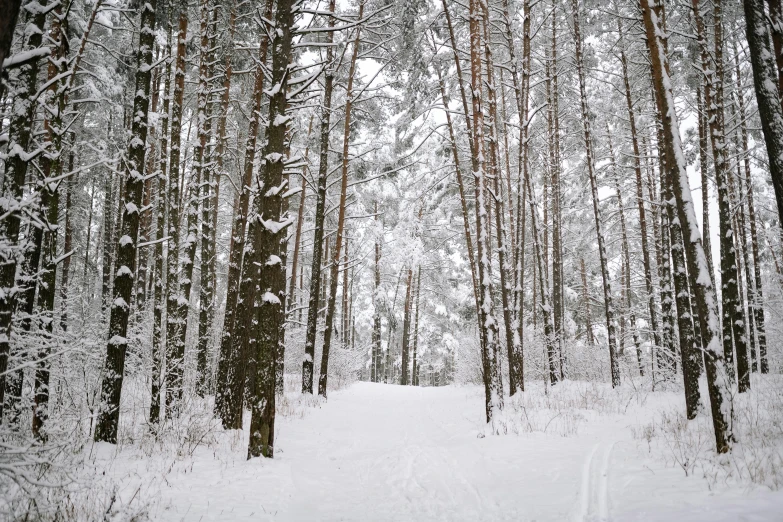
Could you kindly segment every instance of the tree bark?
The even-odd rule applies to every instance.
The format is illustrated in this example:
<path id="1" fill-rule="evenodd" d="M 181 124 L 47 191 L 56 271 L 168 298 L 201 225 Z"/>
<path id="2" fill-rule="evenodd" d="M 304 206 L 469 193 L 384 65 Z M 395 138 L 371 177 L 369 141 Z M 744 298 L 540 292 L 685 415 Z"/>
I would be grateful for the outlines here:
<path id="1" fill-rule="evenodd" d="M 321 112 L 320 145 L 320 154 L 314 223 L 314 233 L 309 300 L 302 377 L 302 393 L 313 393 L 313 381 L 315 346 L 317 331 L 318 312 L 321 295 L 322 246 L 324 241 L 324 224 L 329 154 L 329 140 L 332 96 L 335 70 L 333 45 L 335 31 L 331 30 L 327 34 L 327 41 L 326 66 L 324 80 L 324 91 Z M 329 12 L 333 16 L 335 9 L 335 0 L 329 0 Z M 330 29 L 334 29 L 334 17 L 330 16 L 327 24 Z"/>
<path id="2" fill-rule="evenodd" d="M 346 204 L 348 184 L 349 150 L 351 131 L 351 113 L 353 102 L 353 85 L 361 38 L 361 26 L 357 25 L 347 82 L 343 139 L 341 178 L 341 188 L 338 212 L 338 219 L 335 243 L 331 268 L 325 327 L 323 337 L 323 345 L 318 386 L 318 394 L 327 397 L 328 371 L 328 366 L 334 322 L 339 271 L 344 235 Z M 360 0 L 357 23 L 361 25 L 364 10 L 364 0 Z"/>
<path id="3" fill-rule="evenodd" d="M 250 293 L 254 291 L 254 286 L 243 279 L 245 240 L 253 172 L 259 129 L 262 120 L 261 107 L 263 97 L 264 73 L 263 68 L 260 64 L 256 69 L 253 91 L 253 103 L 243 164 L 242 183 L 235 206 L 228 265 L 227 294 L 217 376 L 215 412 L 221 419 L 225 429 L 242 429 L 243 392 L 246 374 L 247 353 L 245 343 L 246 328 L 237 328 L 237 324 L 246 319 L 253 301 Z M 269 41 L 267 37 L 262 37 L 259 47 L 259 63 L 266 65 Z M 273 0 L 266 0 L 264 17 L 269 20 L 272 16 Z"/>
<path id="4" fill-rule="evenodd" d="M 261 456 L 272 458 L 274 453 L 275 394 L 277 354 L 281 347 L 285 311 L 286 283 L 285 265 L 281 262 L 287 227 L 290 223 L 287 215 L 281 215 L 285 189 L 284 168 L 287 157 L 286 139 L 289 116 L 287 112 L 288 77 L 292 53 L 292 30 L 294 19 L 291 0 L 278 0 L 275 15 L 275 30 L 272 34 L 271 94 L 263 154 L 262 174 L 263 192 L 259 192 L 254 201 L 254 214 L 248 233 L 252 241 L 249 262 L 260 261 L 258 288 L 254 302 L 254 322 L 258 327 L 256 342 L 248 345 L 256 354 L 257 370 L 250 408 L 251 413 L 248 458 Z"/>
<path id="5" fill-rule="evenodd" d="M 663 34 L 657 14 L 653 9 L 649 0 L 640 0 L 651 63 L 656 102 L 663 120 L 664 148 L 667 164 L 671 166 L 672 184 L 680 224 L 687 233 L 686 249 L 688 270 L 698 275 L 696 293 L 698 311 L 703 335 L 705 362 L 717 453 L 729 452 L 732 438 L 731 431 L 731 414 L 728 394 L 729 382 L 720 348 L 721 336 L 715 292 L 707 272 L 708 268 L 695 215 L 694 205 L 688 181 L 670 77 L 667 68 L 667 58 L 661 38 Z"/>
<path id="6" fill-rule="evenodd" d="M 757 103 L 768 155 L 770 175 L 775 193 L 778 211 L 779 223 L 783 223 L 783 111 L 780 87 L 783 87 L 783 68 L 778 69 L 775 59 L 783 59 L 783 55 L 774 52 L 770 45 L 770 28 L 767 22 L 763 0 L 743 0 L 746 25 L 746 36 L 750 53 Z"/>
<path id="7" fill-rule="evenodd" d="M 594 165 L 590 116 L 588 108 L 585 80 L 583 69 L 582 46 L 579 24 L 578 0 L 571 1 L 574 26 L 576 57 L 576 66 L 580 89 L 581 109 L 586 155 L 586 163 L 592 191 L 593 206 L 603 284 L 604 299 L 611 373 L 612 387 L 620 386 L 619 364 L 616 353 L 616 329 L 613 303 L 603 229 L 602 219 L 599 204 L 597 183 Z"/>
<path id="8" fill-rule="evenodd" d="M 121 232 L 117 248 L 117 269 L 114 279 L 114 299 L 111 306 L 107 352 L 101 389 L 101 405 L 95 431 L 95 440 L 116 443 L 119 420 L 119 413 L 126 351 L 128 346 L 127 329 L 130 310 L 129 305 L 133 288 L 133 279 L 136 269 L 137 241 L 144 176 L 150 88 L 152 55 L 153 50 L 156 0 L 150 0 L 141 6 L 141 27 L 136 55 L 137 65 L 133 111 L 132 137 L 129 145 L 125 174 L 126 181 L 125 200 Z"/>
<path id="9" fill-rule="evenodd" d="M 166 409 L 172 408 L 181 395 L 184 373 L 184 345 L 180 342 L 182 338 L 180 332 L 186 327 L 182 322 L 180 307 L 181 302 L 179 269 L 180 253 L 180 177 L 182 119 L 184 92 L 186 49 L 188 23 L 187 8 L 181 5 L 178 20 L 177 48 L 174 73 L 174 85 L 172 102 L 170 151 L 168 173 L 169 180 L 168 185 L 169 196 L 168 215 L 167 284 L 166 380 Z"/>

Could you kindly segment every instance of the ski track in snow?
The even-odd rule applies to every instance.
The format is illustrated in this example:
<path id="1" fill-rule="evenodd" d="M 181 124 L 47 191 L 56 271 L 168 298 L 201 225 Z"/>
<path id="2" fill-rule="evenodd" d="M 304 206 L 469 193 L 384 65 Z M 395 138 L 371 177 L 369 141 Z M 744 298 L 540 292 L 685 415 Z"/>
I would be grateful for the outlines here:
<path id="1" fill-rule="evenodd" d="M 175 467 L 157 487 L 154 476 L 144 475 L 153 466 L 137 458 L 120 458 L 112 464 L 114 474 L 136 477 L 150 486 L 149 515 L 154 521 L 230 521 L 237 520 L 303 522 L 562 522 L 686 522 L 779 521 L 783 508 L 783 492 L 751 497 L 739 487 L 716 495 L 700 477 L 685 478 L 682 472 L 650 457 L 645 446 L 633 441 L 629 427 L 639 419 L 648 419 L 651 413 L 643 408 L 624 416 L 594 415 L 573 435 L 564 437 L 552 432 L 483 437 L 483 389 L 476 387 L 417 388 L 357 382 L 347 389 L 332 393 L 327 403 L 304 407 L 303 414 L 278 418 L 276 458 L 244 460 L 247 432 L 230 444 L 197 450 L 192 458 Z M 124 484 L 129 496 L 136 490 L 137 483 Z"/>
<path id="2" fill-rule="evenodd" d="M 574 522 L 606 522 L 610 521 L 609 512 L 609 477 L 611 453 L 616 442 L 600 442 L 594 446 L 585 460 L 582 472 L 582 480 L 580 494 L 580 508 Z"/>

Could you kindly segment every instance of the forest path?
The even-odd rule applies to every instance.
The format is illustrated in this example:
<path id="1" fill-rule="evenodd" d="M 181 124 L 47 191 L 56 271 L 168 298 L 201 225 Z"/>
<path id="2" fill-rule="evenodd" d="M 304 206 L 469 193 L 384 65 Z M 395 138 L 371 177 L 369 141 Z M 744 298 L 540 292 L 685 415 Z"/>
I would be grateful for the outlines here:
<path id="1" fill-rule="evenodd" d="M 610 521 L 766 521 L 770 512 L 783 513 L 783 495 L 752 498 L 737 488 L 715 497 L 701 477 L 686 478 L 681 470 L 649 457 L 645 443 L 632 440 L 630 427 L 653 414 L 641 407 L 622 415 L 586 415 L 576 432 L 564 437 L 552 431 L 483 437 L 483 389 L 476 387 L 421 388 L 356 382 L 350 388 L 331 393 L 329 400 L 278 418 L 276 458 L 245 460 L 246 432 L 229 447 L 198 450 L 191 461 L 178 465 L 167 475 L 154 520 L 193 521 L 273 520 L 277 521 L 316 522 L 545 521 L 599 522 Z"/>

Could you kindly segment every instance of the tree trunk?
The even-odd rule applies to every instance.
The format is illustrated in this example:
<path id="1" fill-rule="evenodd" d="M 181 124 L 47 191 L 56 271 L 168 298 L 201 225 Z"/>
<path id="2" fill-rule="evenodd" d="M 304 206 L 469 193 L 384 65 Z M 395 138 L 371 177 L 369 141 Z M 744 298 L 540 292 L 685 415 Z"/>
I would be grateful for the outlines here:
<path id="1" fill-rule="evenodd" d="M 781 104 L 781 93 L 779 89 L 783 87 L 783 66 L 779 71 L 774 59 L 783 60 L 783 55 L 774 52 L 770 45 L 770 28 L 767 22 L 764 4 L 764 0 L 743 0 L 746 25 L 746 36 L 750 53 L 758 108 L 768 155 L 770 173 L 777 203 L 779 223 L 783 223 L 783 108 Z M 775 37 L 780 41 L 780 34 Z"/>
<path id="2" fill-rule="evenodd" d="M 372 356 L 371 382 L 380 382 L 382 361 L 381 332 L 381 319 L 380 308 L 382 304 L 380 292 L 381 292 L 381 275 L 380 270 L 382 229 L 376 230 L 375 234 L 374 279 L 373 304 Z M 378 204 L 376 200 L 374 208 L 376 227 L 382 226 L 379 219 Z"/>
<path id="3" fill-rule="evenodd" d="M 724 114 L 722 10 L 721 0 L 713 1 L 714 33 L 714 52 L 711 56 L 707 46 L 706 33 L 699 10 L 699 0 L 692 0 L 694 18 L 701 51 L 701 65 L 704 72 L 704 99 L 707 110 L 716 182 L 718 192 L 721 281 L 723 344 L 725 362 L 730 378 L 734 380 L 734 369 L 733 360 L 736 353 L 739 384 L 739 391 L 744 393 L 750 386 L 749 373 L 747 369 L 747 351 L 745 333 L 744 309 L 738 282 L 738 267 L 734 242 L 735 233 L 732 221 L 731 196 L 729 186 L 731 173 L 727 155 Z"/>
<path id="4" fill-rule="evenodd" d="M 309 140 L 312 130 L 314 118 L 314 114 L 311 114 L 308 126 L 307 138 L 308 144 L 305 149 L 303 164 L 303 169 L 301 175 L 301 191 L 298 210 L 294 244 L 294 249 L 292 257 L 292 263 L 290 284 L 288 298 L 289 307 L 295 306 L 298 302 L 298 298 L 296 292 L 296 283 L 301 243 L 302 228 L 304 223 L 304 212 L 306 199 L 307 185 L 307 179 L 306 174 L 309 170 Z"/>
<path id="5" fill-rule="evenodd" d="M 212 85 L 214 74 L 214 33 L 216 29 L 215 8 L 208 0 L 202 0 L 200 75 L 198 103 L 198 113 L 199 123 L 196 160 L 196 167 L 201 173 L 201 225 L 200 234 L 201 250 L 199 300 L 198 344 L 197 353 L 197 377 L 196 390 L 200 397 L 207 395 L 209 383 L 209 373 L 208 366 L 210 339 L 214 313 L 215 282 L 210 268 L 215 254 L 215 247 L 213 239 L 213 221 L 214 187 L 212 177 L 214 166 L 212 154 L 212 145 L 214 133 L 212 122 Z"/>
<path id="6" fill-rule="evenodd" d="M 43 253 L 44 260 L 41 266 L 38 296 L 39 329 L 46 334 L 46 338 L 38 351 L 34 383 L 34 408 L 32 424 L 33 435 L 39 440 L 46 440 L 44 425 L 48 418 L 49 396 L 51 340 L 54 324 L 53 314 L 56 290 L 57 243 L 59 212 L 59 184 L 56 180 L 62 176 L 63 132 L 63 115 L 65 107 L 65 78 L 61 76 L 65 71 L 66 48 L 64 44 L 63 24 L 67 25 L 67 14 L 63 14 L 62 5 L 54 8 L 54 16 L 49 29 L 48 39 L 53 44 L 48 66 L 48 87 L 44 98 L 47 105 L 45 109 L 44 129 L 49 147 L 41 162 L 41 215 L 44 225 L 42 244 L 34 247 Z"/>
<path id="7" fill-rule="evenodd" d="M 343 138 L 341 188 L 338 212 L 338 220 L 333 258 L 331 268 L 330 281 L 326 314 L 326 320 L 323 338 L 323 345 L 318 386 L 318 394 L 327 397 L 328 366 L 333 329 L 339 271 L 344 235 L 346 204 L 348 185 L 349 148 L 351 132 L 351 113 L 353 101 L 353 84 L 359 50 L 361 34 L 361 25 L 357 25 L 356 34 L 353 44 L 353 52 L 347 81 L 345 111 L 345 118 Z M 361 24 L 364 8 L 364 0 L 359 5 L 357 23 Z"/>
<path id="8" fill-rule="evenodd" d="M 617 170 L 612 145 L 611 132 L 607 123 L 607 139 L 609 147 L 610 160 L 613 171 L 618 205 L 621 229 L 622 251 L 624 270 L 621 272 L 624 285 L 625 297 L 625 304 L 629 318 L 629 326 L 632 335 L 638 368 L 640 376 L 644 376 L 644 368 L 642 357 L 641 346 L 636 324 L 636 318 L 632 301 L 631 271 L 630 250 L 622 194 L 620 176 Z"/>
<path id="9" fill-rule="evenodd" d="M 119 420 L 119 410 L 126 352 L 128 344 L 127 335 L 128 318 L 130 310 L 129 305 L 133 288 L 133 277 L 136 271 L 137 242 L 144 175 L 150 87 L 155 18 L 156 0 L 151 0 L 141 6 L 141 27 L 137 52 L 137 69 L 135 81 L 132 134 L 127 155 L 125 202 L 122 220 L 121 234 L 117 246 L 117 269 L 114 279 L 114 299 L 111 306 L 107 352 L 101 389 L 101 405 L 95 431 L 95 440 L 116 443 Z"/>
<path id="10" fill-rule="evenodd" d="M 243 392 L 246 374 L 246 350 L 243 338 L 248 328 L 237 329 L 237 324 L 243 324 L 238 318 L 245 319 L 252 304 L 250 293 L 256 288 L 251 284 L 243 284 L 245 238 L 253 172 L 259 128 L 262 120 L 261 107 L 263 95 L 264 75 L 263 66 L 257 66 L 253 91 L 253 108 L 250 119 L 243 167 L 242 184 L 235 207 L 229 256 L 226 303 L 218 366 L 215 403 L 215 412 L 221 419 L 225 429 L 242 429 Z M 265 37 L 261 39 L 259 50 L 259 62 L 266 65 L 269 40 Z M 265 17 L 268 21 L 272 16 L 273 0 L 266 0 Z"/>
<path id="11" fill-rule="evenodd" d="M 409 385 L 409 349 L 410 345 L 409 341 L 410 333 L 411 311 L 412 290 L 413 280 L 413 269 L 409 267 L 406 282 L 406 295 L 404 304 L 403 331 L 401 339 L 401 372 L 400 385 Z"/>
<path id="12" fill-rule="evenodd" d="M 0 420 L 1 422 L 6 400 L 5 396 L 6 388 L 13 381 L 21 381 L 22 373 L 14 372 L 6 376 L 11 345 L 11 335 L 14 310 L 18 298 L 15 286 L 15 278 L 18 264 L 23 260 L 23 250 L 18 243 L 24 209 L 23 195 L 29 161 L 25 157 L 30 149 L 33 127 L 35 105 L 33 98 L 36 92 L 39 67 L 38 59 L 19 67 L 15 91 L 11 92 L 12 103 L 8 151 L 8 155 L 5 161 L 5 174 L 3 180 L 3 196 L 0 208 L 3 214 L 9 214 L 2 224 L 2 235 L 13 249 L 0 266 L 0 338 Z M 37 50 L 41 45 L 46 13 L 36 11 L 36 14 L 27 14 L 27 22 L 30 26 L 29 37 L 21 52 Z"/>
<path id="13" fill-rule="evenodd" d="M 618 32 L 620 36 L 620 59 L 622 68 L 626 100 L 634 159 L 634 171 L 636 179 L 636 196 L 639 215 L 639 220 L 645 282 L 645 289 L 647 293 L 648 309 L 655 350 L 659 350 L 661 346 L 660 330 L 659 329 L 657 308 L 654 295 L 652 270 L 651 266 L 647 227 L 647 215 L 644 203 L 644 194 L 641 163 L 641 154 L 637 132 L 635 112 L 633 108 L 633 102 L 629 77 L 627 59 L 625 52 L 623 30 L 621 18 L 618 16 Z"/>
<path id="14" fill-rule="evenodd" d="M 416 278 L 415 301 L 414 305 L 415 309 L 413 333 L 413 340 L 412 373 L 411 384 L 415 386 L 419 386 L 419 375 L 418 346 L 419 316 L 421 288 L 421 266 L 419 265 Z"/>
<path id="15" fill-rule="evenodd" d="M 503 406 L 502 383 L 499 378 L 497 359 L 498 327 L 494 311 L 493 283 L 490 272 L 491 266 L 490 257 L 491 253 L 486 200 L 486 177 L 484 155 L 484 110 L 482 100 L 482 52 L 481 24 L 484 14 L 479 0 L 470 0 L 470 45 L 471 67 L 471 87 L 473 127 L 473 172 L 475 180 L 477 249 L 478 278 L 481 290 L 481 306 L 478 311 L 481 327 L 484 331 L 483 338 L 485 342 L 482 351 L 482 363 L 485 393 L 485 406 L 487 423 L 492 421 L 494 412 L 501 410 Z"/>
<path id="16" fill-rule="evenodd" d="M 287 113 L 288 76 L 292 53 L 292 30 L 294 19 L 291 0 L 278 0 L 275 15 L 275 30 L 272 34 L 271 92 L 265 143 L 263 147 L 262 181 L 265 192 L 259 192 L 254 201 L 254 215 L 248 233 L 252 241 L 248 262 L 259 261 L 259 288 L 254 301 L 254 322 L 258 327 L 256 343 L 250 343 L 248 348 L 256 353 L 257 372 L 250 404 L 250 435 L 247 458 L 262 456 L 272 458 L 274 452 L 275 392 L 277 353 L 281 350 L 282 330 L 285 313 L 286 283 L 285 265 L 281 262 L 287 227 L 290 223 L 287 215 L 281 215 L 285 186 L 284 167 L 287 156 L 286 138 L 289 117 Z"/>
<path id="17" fill-rule="evenodd" d="M 182 5 L 178 20 L 177 49 L 174 74 L 174 84 L 171 117 L 171 132 L 168 174 L 169 179 L 168 186 L 169 195 L 168 216 L 167 283 L 166 382 L 166 403 L 167 409 L 172 407 L 181 394 L 184 372 L 184 344 L 180 343 L 180 331 L 185 328 L 180 315 L 180 302 L 182 298 L 179 287 L 180 228 L 180 181 L 179 176 L 181 157 L 182 116 L 184 92 L 186 48 L 188 22 L 187 9 Z"/>
<path id="18" fill-rule="evenodd" d="M 651 63 L 655 95 L 659 111 L 663 118 L 664 149 L 672 177 L 672 187 L 676 202 L 678 218 L 683 229 L 689 232 L 686 248 L 688 270 L 698 275 L 696 292 L 697 304 L 702 331 L 708 334 L 703 336 L 706 369 L 717 452 L 724 453 L 729 451 L 732 438 L 731 431 L 731 414 L 728 394 L 729 383 L 720 349 L 721 336 L 715 292 L 707 272 L 708 268 L 696 219 L 693 201 L 688 181 L 677 117 L 675 110 L 671 79 L 668 72 L 667 59 L 661 39 L 662 33 L 657 14 L 651 6 L 649 0 L 640 0 Z"/>
<path id="19" fill-rule="evenodd" d="M 313 381 L 315 346 L 317 331 L 318 312 L 321 295 L 322 246 L 324 241 L 324 223 L 328 169 L 331 108 L 335 69 L 333 44 L 335 31 L 331 30 L 327 34 L 327 49 L 323 101 L 321 109 L 320 148 L 319 168 L 314 223 L 314 233 L 310 287 L 305 345 L 305 354 L 303 362 L 302 385 L 302 393 L 313 393 Z M 329 0 L 329 12 L 333 14 L 335 10 L 335 0 Z M 328 23 L 330 29 L 334 29 L 334 17 L 330 15 Z"/>
<path id="20" fill-rule="evenodd" d="M 152 363 L 152 374 L 151 401 L 149 419 L 150 425 L 156 426 L 160 418 L 161 392 L 163 384 L 163 356 L 165 347 L 163 325 L 163 313 L 166 299 L 164 281 L 164 252 L 163 245 L 166 234 L 166 218 L 169 201 L 167 197 L 167 169 L 169 112 L 171 99 L 171 43 L 172 39 L 171 28 L 169 23 L 166 54 L 167 58 L 165 67 L 162 111 L 160 115 L 161 128 L 159 172 L 157 178 L 156 213 L 156 241 L 154 254 L 155 265 L 153 320 Z M 173 256 L 174 252 L 169 252 L 168 256 Z"/>
<path id="21" fill-rule="evenodd" d="M 577 75 L 579 80 L 581 106 L 581 115 L 583 124 L 586 153 L 586 163 L 591 186 L 596 230 L 602 276 L 610 362 L 612 386 L 615 387 L 620 385 L 619 365 L 616 353 L 616 342 L 614 310 L 608 268 L 608 262 L 603 234 L 603 226 L 599 204 L 597 183 L 594 165 L 590 119 L 588 107 L 582 56 L 582 45 L 579 24 L 578 0 L 571 0 L 574 24 Z"/>

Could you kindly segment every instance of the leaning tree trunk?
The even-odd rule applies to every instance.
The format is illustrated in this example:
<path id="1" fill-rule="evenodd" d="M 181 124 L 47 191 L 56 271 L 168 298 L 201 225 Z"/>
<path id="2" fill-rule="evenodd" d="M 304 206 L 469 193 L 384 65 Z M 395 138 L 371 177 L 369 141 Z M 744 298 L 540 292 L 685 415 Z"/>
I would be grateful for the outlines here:
<path id="1" fill-rule="evenodd" d="M 137 242 L 144 175 L 150 87 L 155 18 L 156 0 L 150 0 L 141 6 L 141 27 L 137 52 L 137 67 L 133 111 L 134 115 L 125 173 L 125 202 L 122 220 L 121 234 L 117 246 L 117 268 L 114 278 L 114 297 L 111 307 L 107 353 L 101 389 L 101 405 L 95 431 L 95 440 L 116 443 L 119 420 L 119 410 L 126 352 L 128 344 L 127 329 L 130 310 L 129 305 L 133 288 L 133 277 L 136 271 Z"/>
<path id="2" fill-rule="evenodd" d="M 691 315 L 692 309 L 688 276 L 685 259 L 683 231 L 676 214 L 676 210 L 671 203 L 673 196 L 673 176 L 672 169 L 667 169 L 662 174 L 661 182 L 664 205 L 667 218 L 669 231 L 674 290 L 677 312 L 680 349 L 687 417 L 694 419 L 700 407 L 700 395 L 698 381 L 700 373 L 701 347 L 697 342 Z"/>
<path id="3" fill-rule="evenodd" d="M 781 104 L 781 94 L 778 88 L 778 71 L 775 60 L 775 54 L 770 46 L 770 30 L 765 11 L 764 0 L 743 0 L 746 25 L 746 36 L 749 48 L 759 115 L 761 122 L 769 160 L 769 168 L 777 203 L 779 223 L 783 223 L 783 108 Z M 781 76 L 781 85 L 783 85 L 783 76 Z"/>
<path id="4" fill-rule="evenodd" d="M 680 224 L 687 233 L 686 249 L 688 270 L 698 275 L 696 292 L 697 306 L 703 335 L 706 369 L 717 451 L 722 454 L 729 451 L 732 438 L 729 390 L 729 382 L 720 348 L 721 338 L 716 295 L 708 274 L 708 269 L 695 214 L 695 210 L 688 180 L 671 82 L 662 37 L 663 33 L 656 13 L 648 0 L 640 0 L 648 48 L 651 61 L 656 101 L 663 120 L 664 148 L 667 164 L 671 165 L 672 189 L 675 197 Z"/>

